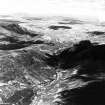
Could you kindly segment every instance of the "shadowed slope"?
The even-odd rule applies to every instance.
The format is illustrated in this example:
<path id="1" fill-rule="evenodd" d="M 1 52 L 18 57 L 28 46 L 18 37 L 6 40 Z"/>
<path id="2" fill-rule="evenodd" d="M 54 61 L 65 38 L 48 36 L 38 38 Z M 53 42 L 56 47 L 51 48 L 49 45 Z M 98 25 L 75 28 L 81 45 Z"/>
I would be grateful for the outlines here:
<path id="1" fill-rule="evenodd" d="M 70 68 L 65 66 L 67 66 L 67 65 L 70 66 L 67 64 L 69 63 L 70 64 L 71 63 L 72 65 L 73 61 L 72 63 L 69 61 L 73 60 L 73 57 L 76 57 L 74 56 L 81 52 L 87 49 L 88 48 L 94 47 L 93 46 L 93 45 L 90 41 L 86 40 L 84 41 L 82 41 L 78 44 L 76 44 L 72 47 L 64 49 L 62 52 L 53 54 L 54 55 L 45 54 L 49 57 L 46 59 L 46 61 L 48 64 L 48 65 L 52 66 L 56 66 L 60 65 L 60 68 L 65 68 L 63 69 Z M 66 65 L 64 64 L 66 63 Z"/>
<path id="2" fill-rule="evenodd" d="M 47 55 L 50 57 L 46 60 L 48 65 L 62 69 L 71 70 L 75 68 L 77 69 L 77 73 L 70 76 L 72 77 L 68 78 L 73 81 L 75 82 L 75 85 L 73 88 L 72 85 L 66 84 L 70 87 L 72 87 L 72 89 L 66 89 L 60 92 L 60 97 L 61 101 L 57 103 L 60 103 L 60 105 L 105 105 L 105 99 L 104 101 L 105 93 L 105 45 L 95 45 L 90 42 L 91 41 L 86 40 L 84 41 L 82 41 L 78 44 L 77 44 L 70 48 L 68 48 L 58 54 L 51 55 Z M 82 83 L 79 87 L 79 82 L 80 80 Z M 85 85 L 81 85 L 84 84 L 85 82 Z M 79 81 L 77 82 L 74 81 Z M 75 87 L 76 86 L 78 87 Z"/>
<path id="3" fill-rule="evenodd" d="M 63 102 L 61 105 L 105 105 L 105 99 L 104 101 L 105 93 L 105 81 L 93 81 L 95 82 L 90 82 L 90 83 L 84 86 L 77 88 L 76 88 L 69 90 L 65 90 L 61 92 L 61 98 Z"/>
<path id="4" fill-rule="evenodd" d="M 105 51 L 105 45 L 95 45 L 86 40 L 87 41 L 82 41 L 78 44 L 77 44 L 70 48 L 65 49 L 65 50 L 58 54 L 50 55 L 48 55 L 49 57 L 46 61 L 49 65 L 58 67 L 59 68 L 66 69 L 75 67 L 79 65 L 84 68 L 85 66 L 89 68 L 87 72 L 91 72 L 91 74 L 93 70 L 90 69 L 96 69 L 95 70 L 97 69 L 95 68 L 99 69 L 99 68 L 101 69 L 105 67 L 104 64 L 105 66 L 105 55 L 104 57 Z M 81 69 L 81 71 L 85 72 L 86 71 L 86 68 L 85 70 L 85 71 Z"/>

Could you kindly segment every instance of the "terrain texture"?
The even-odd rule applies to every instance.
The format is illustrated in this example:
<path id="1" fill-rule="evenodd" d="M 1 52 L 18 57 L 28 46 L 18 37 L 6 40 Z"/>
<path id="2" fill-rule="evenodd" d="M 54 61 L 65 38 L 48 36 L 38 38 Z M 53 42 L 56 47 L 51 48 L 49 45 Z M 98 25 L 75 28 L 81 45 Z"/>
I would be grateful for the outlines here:
<path id="1" fill-rule="evenodd" d="M 105 93 L 105 24 L 93 21 L 83 20 L 76 19 L 67 17 L 32 17 L 22 16 L 18 17 L 12 16 L 0 16 L 0 105 L 105 105 L 105 99 L 104 101 Z"/>

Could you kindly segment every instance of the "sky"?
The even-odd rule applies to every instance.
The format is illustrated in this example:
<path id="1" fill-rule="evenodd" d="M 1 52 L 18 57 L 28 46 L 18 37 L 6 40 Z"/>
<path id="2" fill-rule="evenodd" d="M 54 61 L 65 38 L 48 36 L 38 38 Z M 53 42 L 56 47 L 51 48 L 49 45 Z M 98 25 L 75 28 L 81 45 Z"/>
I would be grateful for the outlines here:
<path id="1" fill-rule="evenodd" d="M 14 14 L 18 13 L 22 13 L 31 14 L 37 16 L 67 16 L 81 17 L 86 18 L 93 18 L 101 20 L 99 21 L 104 21 L 105 19 L 105 0 L 0 0 L 0 15 Z"/>

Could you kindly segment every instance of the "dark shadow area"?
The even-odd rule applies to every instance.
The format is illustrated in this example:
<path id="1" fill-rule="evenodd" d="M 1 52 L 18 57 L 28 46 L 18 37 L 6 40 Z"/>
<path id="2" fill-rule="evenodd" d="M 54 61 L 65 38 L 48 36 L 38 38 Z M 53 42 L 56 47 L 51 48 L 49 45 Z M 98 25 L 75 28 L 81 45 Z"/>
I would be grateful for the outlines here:
<path id="1" fill-rule="evenodd" d="M 91 32 L 86 32 L 94 36 L 97 35 L 104 35 L 105 33 L 105 32 L 101 31 L 95 31 Z"/>
<path id="2" fill-rule="evenodd" d="M 58 24 L 73 24 L 70 22 L 58 22 Z"/>
<path id="3" fill-rule="evenodd" d="M 16 33 L 24 35 L 25 34 L 26 34 L 32 37 L 38 36 L 39 35 L 29 31 L 25 28 L 20 27 L 18 24 L 8 24 L 6 25 L 0 25 L 2 27 L 10 31 L 12 31 Z"/>
<path id="4" fill-rule="evenodd" d="M 54 25 L 50 26 L 47 28 L 55 30 L 62 29 L 73 29 L 71 27 L 67 26 L 57 26 Z"/>
<path id="5" fill-rule="evenodd" d="M 102 75 L 105 75 L 105 44 L 102 45 L 94 44 L 87 40 L 86 40 L 79 42 L 80 43 L 74 45 L 73 47 L 64 49 L 62 52 L 53 54 L 53 55 L 46 54 L 48 58 L 45 60 L 47 64 L 51 66 L 56 68 L 72 70 L 73 68 L 77 68 L 77 73 L 72 75 L 70 78 L 70 80 L 77 81 L 79 82 L 81 79 L 82 82 L 87 84 L 76 87 L 71 88 L 73 89 L 67 89 L 63 91 L 60 92 L 61 96 L 60 95 L 61 102 L 57 102 L 61 105 L 105 105 L 105 98 L 104 100 L 105 94 L 105 77 L 102 77 Z M 76 81 L 77 85 L 79 84 Z M 85 83 L 87 82 L 89 82 L 89 83 Z"/>
<path id="6" fill-rule="evenodd" d="M 0 41 L 6 41 L 11 43 L 15 43 L 19 41 L 17 38 L 9 36 L 7 36 L 5 37 L 0 39 Z"/>
<path id="7" fill-rule="evenodd" d="M 105 105 L 105 99 L 104 101 L 105 93 L 105 81 L 103 80 L 101 81 L 95 81 L 91 82 L 87 85 L 80 87 L 69 90 L 65 90 L 61 92 L 61 97 L 60 97 L 62 101 L 62 104 L 60 105 Z"/>
<path id="8" fill-rule="evenodd" d="M 79 73 L 81 74 L 85 74 L 86 73 L 91 74 L 100 72 L 100 70 L 103 72 L 105 72 L 104 70 L 105 66 L 104 67 L 105 63 L 105 47 L 104 43 L 103 45 L 95 45 L 90 42 L 91 41 L 86 40 L 85 41 L 81 41 L 79 44 L 75 44 L 73 47 L 65 49 L 61 52 L 58 54 L 52 54 L 54 55 L 45 54 L 49 57 L 46 59 L 46 63 L 51 66 L 60 68 L 65 69 L 73 68 L 77 66 L 81 66 L 80 67 Z"/>
<path id="9" fill-rule="evenodd" d="M 70 65 L 68 64 L 73 65 L 75 55 L 76 55 L 82 51 L 87 50 L 85 49 L 93 47 L 93 45 L 90 41 L 86 40 L 84 41 L 82 41 L 78 44 L 79 43 L 75 44 L 74 45 L 74 46 L 69 48 L 65 48 L 64 50 L 59 53 L 54 53 L 53 55 L 47 54 L 45 54 L 49 57 L 45 59 L 48 65 L 53 66 L 58 66 L 59 64 L 60 68 L 66 69 L 71 67 L 68 66 Z M 76 63 L 76 60 L 75 61 Z"/>
<path id="10" fill-rule="evenodd" d="M 19 49 L 30 46 L 30 45 L 37 44 L 44 44 L 44 42 L 40 40 L 36 40 L 38 41 L 33 42 L 35 41 L 21 41 L 13 43 L 7 44 L 1 44 L 0 46 L 0 50 L 12 50 Z M 10 40 L 13 42 L 15 40 Z"/>

